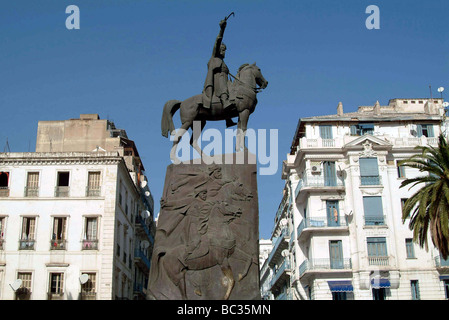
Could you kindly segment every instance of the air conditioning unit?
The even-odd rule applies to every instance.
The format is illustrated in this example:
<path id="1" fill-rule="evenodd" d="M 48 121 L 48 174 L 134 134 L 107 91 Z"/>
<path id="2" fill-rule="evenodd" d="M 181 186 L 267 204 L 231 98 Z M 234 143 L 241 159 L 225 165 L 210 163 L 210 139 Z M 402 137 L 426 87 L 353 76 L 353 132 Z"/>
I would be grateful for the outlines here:
<path id="1" fill-rule="evenodd" d="M 321 162 L 311 162 L 311 172 L 314 173 L 320 173 L 321 171 Z"/>

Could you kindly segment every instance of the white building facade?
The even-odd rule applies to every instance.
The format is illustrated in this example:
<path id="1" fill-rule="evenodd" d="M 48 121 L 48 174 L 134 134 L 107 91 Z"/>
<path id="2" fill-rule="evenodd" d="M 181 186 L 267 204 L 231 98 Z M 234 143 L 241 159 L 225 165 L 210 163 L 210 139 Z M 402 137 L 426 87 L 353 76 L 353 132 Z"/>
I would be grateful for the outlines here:
<path id="1" fill-rule="evenodd" d="M 73 300 L 82 299 L 99 300 L 122 299 L 144 299 L 147 283 L 152 247 L 154 242 L 153 199 L 149 191 L 147 182 L 137 158 L 135 146 L 130 149 L 120 147 L 122 138 L 131 141 L 122 136 L 111 137 L 118 142 L 114 152 L 109 147 L 98 145 L 95 151 L 46 151 L 26 153 L 0 153 L 0 300 L 24 299 L 41 300 L 54 299 Z M 71 120 L 87 128 L 100 118 Z M 75 150 L 84 148 L 72 146 Z M 38 140 L 37 149 L 41 146 Z"/>
<path id="2" fill-rule="evenodd" d="M 402 203 L 418 189 L 399 188 L 403 179 L 419 176 L 419 171 L 406 167 L 397 166 L 399 161 L 419 152 L 413 148 L 419 145 L 437 146 L 438 135 L 445 130 L 445 112 L 442 99 L 391 99 L 388 106 L 376 105 L 359 107 L 357 112 L 344 113 L 342 103 L 338 105 L 336 115 L 300 118 L 292 144 L 291 150 L 283 164 L 282 178 L 286 180 L 284 195 L 276 215 L 272 238 L 274 248 L 267 260 L 271 291 L 275 299 L 360 300 L 366 299 L 383 300 L 432 299 L 448 299 L 449 263 L 441 259 L 437 250 L 431 244 L 428 252 L 412 241 L 413 235 L 408 226 L 409 220 L 402 222 Z"/>

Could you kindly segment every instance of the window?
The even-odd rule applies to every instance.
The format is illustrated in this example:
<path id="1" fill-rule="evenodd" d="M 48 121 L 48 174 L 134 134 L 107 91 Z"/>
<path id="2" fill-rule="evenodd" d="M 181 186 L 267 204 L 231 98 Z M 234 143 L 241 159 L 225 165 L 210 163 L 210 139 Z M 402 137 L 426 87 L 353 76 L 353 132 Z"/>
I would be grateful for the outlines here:
<path id="1" fill-rule="evenodd" d="M 446 279 L 444 280 L 443 281 L 445 296 L 446 299 L 449 299 L 449 280 Z"/>
<path id="2" fill-rule="evenodd" d="M 8 197 L 9 195 L 9 172 L 0 172 L 0 197 Z"/>
<path id="3" fill-rule="evenodd" d="M 324 177 L 324 186 L 337 186 L 336 173 L 335 166 L 335 162 L 325 161 L 324 163 L 323 161 Z"/>
<path id="4" fill-rule="evenodd" d="M 374 132 L 374 124 L 372 123 L 358 123 L 360 124 L 352 125 L 350 127 L 350 132 L 352 136 L 362 136 L 366 134 L 372 135 Z"/>
<path id="5" fill-rule="evenodd" d="M 37 197 L 39 193 L 39 172 L 28 172 L 27 177 L 27 183 L 25 189 L 25 197 Z"/>
<path id="6" fill-rule="evenodd" d="M 434 137 L 433 125 L 427 124 L 418 124 L 417 127 L 417 133 L 418 137 L 424 136 L 427 137 Z"/>
<path id="7" fill-rule="evenodd" d="M 62 272 L 52 272 L 54 273 L 50 273 L 50 279 L 48 297 L 49 300 L 57 299 L 61 299 L 63 295 L 64 275 Z"/>
<path id="8" fill-rule="evenodd" d="M 19 242 L 20 244 L 19 249 L 22 250 L 34 250 L 35 240 L 35 234 L 36 218 L 34 217 L 23 217 L 22 220 L 22 233 L 21 238 Z"/>
<path id="9" fill-rule="evenodd" d="M 17 276 L 17 280 L 18 279 L 22 280 L 22 283 L 19 289 L 15 291 L 16 295 L 16 299 L 19 300 L 29 300 L 30 298 L 31 293 L 32 277 L 32 273 L 28 272 L 18 272 Z"/>
<path id="10" fill-rule="evenodd" d="M 58 172 L 57 183 L 57 185 L 55 191 L 55 196 L 58 197 L 68 197 L 69 195 L 69 172 Z"/>
<path id="11" fill-rule="evenodd" d="M 368 255 L 369 265 L 380 265 L 384 266 L 388 265 L 388 258 L 386 242 L 386 238 L 382 237 L 368 237 L 367 239 L 367 243 Z"/>
<path id="12" fill-rule="evenodd" d="M 377 158 L 359 158 L 360 173 L 361 179 L 361 185 L 380 185 L 380 179 L 378 167 L 378 163 Z"/>
<path id="13" fill-rule="evenodd" d="M 83 249 L 86 250 L 97 250 L 98 248 L 98 240 L 97 236 L 98 218 L 96 217 L 86 217 L 85 220 L 85 226 L 83 244 Z"/>
<path id="14" fill-rule="evenodd" d="M 401 165 L 397 165 L 397 168 L 398 178 L 406 178 L 405 170 L 405 166 Z"/>
<path id="15" fill-rule="evenodd" d="M 0 217 L 0 250 L 2 250 L 4 249 L 3 246 L 4 239 L 5 225 L 6 218 L 4 217 Z"/>
<path id="16" fill-rule="evenodd" d="M 96 298 L 96 273 L 83 273 L 88 276 L 87 277 L 88 280 L 84 283 L 81 284 L 81 299 L 84 300 L 95 300 Z"/>
<path id="17" fill-rule="evenodd" d="M 65 217 L 54 217 L 53 220 L 53 229 L 51 241 L 51 249 L 54 250 L 62 250 L 66 249 L 66 230 L 67 218 Z"/>
<path id="18" fill-rule="evenodd" d="M 409 239 L 405 239 L 406 249 L 407 258 L 410 259 L 415 258 L 414 248 L 413 243 L 413 239 L 407 238 Z"/>
<path id="19" fill-rule="evenodd" d="M 88 182 L 86 196 L 91 197 L 100 196 L 101 186 L 100 182 L 101 172 L 89 172 L 88 175 Z"/>
<path id="20" fill-rule="evenodd" d="M 368 226 L 385 225 L 385 221 L 383 211 L 382 198 L 379 196 L 368 196 L 364 197 L 363 196 L 364 213 L 365 225 Z"/>
<path id="21" fill-rule="evenodd" d="M 320 137 L 323 139 L 333 139 L 332 130 L 332 126 L 328 125 L 321 125 L 323 126 L 319 126 L 320 130 Z"/>
<path id="22" fill-rule="evenodd" d="M 412 300 L 420 300 L 419 286 L 418 281 L 419 280 L 411 280 L 411 290 Z"/>
<path id="23" fill-rule="evenodd" d="M 342 247 L 342 241 L 340 240 L 331 240 L 330 242 L 329 240 L 330 260 L 330 268 L 333 269 L 343 269 L 344 267 L 344 263 Z"/>
<path id="24" fill-rule="evenodd" d="M 327 223 L 328 226 L 340 226 L 339 211 L 338 201 L 333 200 L 330 200 L 326 201 Z"/>

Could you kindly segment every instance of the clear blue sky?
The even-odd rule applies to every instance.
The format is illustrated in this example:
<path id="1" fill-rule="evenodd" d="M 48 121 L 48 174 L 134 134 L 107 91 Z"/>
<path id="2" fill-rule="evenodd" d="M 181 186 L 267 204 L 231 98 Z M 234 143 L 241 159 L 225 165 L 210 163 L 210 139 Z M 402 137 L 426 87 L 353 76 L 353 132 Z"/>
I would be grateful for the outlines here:
<path id="1" fill-rule="evenodd" d="M 228 48 L 225 61 L 234 75 L 241 64 L 257 62 L 269 84 L 268 88 L 259 94 L 256 112 L 250 117 L 249 126 L 254 129 L 279 129 L 279 168 L 276 176 L 258 176 L 260 220 L 260 238 L 270 238 L 274 217 L 282 195 L 281 162 L 286 158 L 299 117 L 335 114 L 338 102 L 342 100 L 345 112 L 355 111 L 359 105 L 372 105 L 378 100 L 385 106 L 390 98 L 409 97 L 428 97 L 430 84 L 436 97 L 439 85 L 449 88 L 449 25 L 448 20 L 449 4 L 447 0 L 414 1 L 410 0 L 383 0 L 301 1 L 249 0 L 227 1 L 201 0 L 180 1 L 176 0 L 133 1 L 117 0 L 71 0 L 3 1 L 0 5 L 0 151 L 4 151 L 7 138 L 12 152 L 34 151 L 38 121 L 77 118 L 82 113 L 98 113 L 102 119 L 108 118 L 127 131 L 129 137 L 136 142 L 145 166 L 158 211 L 171 142 L 160 134 L 160 121 L 162 108 L 166 101 L 173 99 L 183 100 L 201 92 L 212 47 L 219 30 L 218 22 L 234 10 L 235 14 L 228 22 L 224 40 Z M 66 7 L 71 4 L 78 5 L 81 15 L 81 30 L 66 30 Z M 366 7 L 373 4 L 380 8 L 380 30 L 369 30 L 365 27 Z M 210 123 L 206 126 L 224 129 L 224 122 Z M 179 125 L 178 113 L 174 122 Z"/>

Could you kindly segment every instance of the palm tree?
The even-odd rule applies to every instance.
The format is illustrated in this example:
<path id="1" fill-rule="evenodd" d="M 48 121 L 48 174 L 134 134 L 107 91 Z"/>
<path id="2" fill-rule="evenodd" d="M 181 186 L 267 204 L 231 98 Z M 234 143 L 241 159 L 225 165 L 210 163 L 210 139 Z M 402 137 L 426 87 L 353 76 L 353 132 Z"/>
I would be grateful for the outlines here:
<path id="1" fill-rule="evenodd" d="M 428 232 L 429 228 L 432 241 L 435 246 L 439 251 L 443 259 L 447 259 L 449 255 L 449 223 L 448 219 L 449 209 L 449 148 L 447 140 L 440 134 L 438 141 L 438 147 L 426 146 L 419 146 L 414 148 L 422 152 L 398 163 L 412 168 L 417 168 L 421 172 L 427 173 L 426 175 L 404 180 L 401 184 L 401 188 L 411 184 L 410 189 L 415 186 L 420 184 L 424 184 L 421 188 L 412 195 L 404 204 L 402 214 L 402 220 L 404 224 L 406 219 L 410 218 L 409 228 L 413 231 L 413 240 L 428 251 Z"/>

